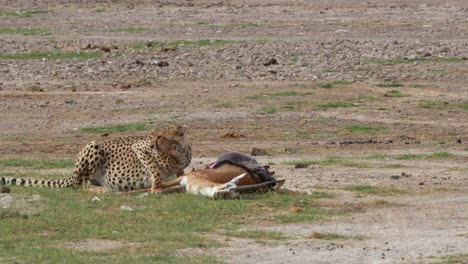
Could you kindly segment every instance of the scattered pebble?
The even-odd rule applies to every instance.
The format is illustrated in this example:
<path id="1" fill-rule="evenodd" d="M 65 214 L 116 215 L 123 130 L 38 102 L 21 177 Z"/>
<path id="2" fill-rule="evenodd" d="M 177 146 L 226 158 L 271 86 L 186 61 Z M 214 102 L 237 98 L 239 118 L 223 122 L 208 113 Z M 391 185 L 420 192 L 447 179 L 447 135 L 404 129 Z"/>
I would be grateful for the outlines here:
<path id="1" fill-rule="evenodd" d="M 264 149 L 256 148 L 252 148 L 251 155 L 254 156 L 263 156 L 268 155 L 267 151 Z"/>
<path id="2" fill-rule="evenodd" d="M 120 210 L 123 211 L 133 211 L 133 209 L 131 207 L 123 205 L 123 206 L 120 207 Z"/>
<path id="3" fill-rule="evenodd" d="M 297 169 L 306 168 L 309 166 L 307 164 L 301 163 L 297 163 L 299 164 L 295 164 L 294 168 Z"/>
<path id="4" fill-rule="evenodd" d="M 6 186 L 2 187 L 0 190 L 0 193 L 10 193 L 11 191 L 12 190 L 8 187 L 4 187 Z"/>

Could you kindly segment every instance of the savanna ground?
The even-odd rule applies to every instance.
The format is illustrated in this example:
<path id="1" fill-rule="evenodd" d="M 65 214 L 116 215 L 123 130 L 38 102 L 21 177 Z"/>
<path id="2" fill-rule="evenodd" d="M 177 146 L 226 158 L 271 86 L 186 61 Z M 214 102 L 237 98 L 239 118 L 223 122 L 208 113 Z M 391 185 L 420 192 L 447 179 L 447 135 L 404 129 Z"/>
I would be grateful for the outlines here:
<path id="1" fill-rule="evenodd" d="M 162 124 L 179 123 L 189 125 L 194 151 L 192 167 L 201 168 L 226 151 L 235 150 L 250 153 L 253 147 L 266 150 L 267 155 L 257 157 L 260 162 L 271 165 L 277 176 L 287 179 L 284 193 L 246 196 L 236 201 L 214 201 L 182 194 L 146 196 L 140 194 L 96 196 L 85 191 L 15 188 L 8 194 L 0 194 L 0 263 L 7 263 L 107 263 L 468 263 L 468 146 L 468 2 L 432 0 L 308 1 L 260 0 L 142 1 L 9 1 L 1 0 L 0 6 L 0 176 L 58 178 L 70 176 L 76 154 L 89 140 L 104 140 L 132 134 L 142 135 Z"/>

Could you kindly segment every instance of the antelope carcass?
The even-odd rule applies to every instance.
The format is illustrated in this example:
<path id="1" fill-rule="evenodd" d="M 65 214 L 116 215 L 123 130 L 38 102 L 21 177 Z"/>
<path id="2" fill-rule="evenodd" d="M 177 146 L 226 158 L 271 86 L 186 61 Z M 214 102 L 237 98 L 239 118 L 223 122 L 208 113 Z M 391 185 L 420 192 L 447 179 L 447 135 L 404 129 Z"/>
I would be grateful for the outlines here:
<path id="1" fill-rule="evenodd" d="M 224 163 L 220 167 L 200 170 L 196 170 L 163 184 L 163 188 L 169 190 L 179 185 L 187 192 L 194 194 L 206 196 L 215 199 L 234 199 L 239 198 L 239 192 L 264 192 L 270 190 L 278 190 L 284 182 L 284 180 L 276 180 L 272 177 L 267 181 L 259 181 L 254 172 L 250 172 L 249 170 L 234 164 Z"/>

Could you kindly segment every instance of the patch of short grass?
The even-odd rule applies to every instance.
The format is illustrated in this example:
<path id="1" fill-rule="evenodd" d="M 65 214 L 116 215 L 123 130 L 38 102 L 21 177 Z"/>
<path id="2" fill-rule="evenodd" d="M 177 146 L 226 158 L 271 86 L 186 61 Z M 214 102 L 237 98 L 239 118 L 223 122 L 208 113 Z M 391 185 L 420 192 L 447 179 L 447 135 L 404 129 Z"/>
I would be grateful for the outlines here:
<path id="1" fill-rule="evenodd" d="M 388 155 L 380 153 L 371 153 L 373 154 L 369 154 L 366 158 L 366 159 L 375 160 L 386 160 L 390 158 Z"/>
<path id="2" fill-rule="evenodd" d="M 257 99 L 267 98 L 278 97 L 288 97 L 295 96 L 299 95 L 299 93 L 294 91 L 283 91 L 285 92 L 269 93 L 263 93 L 250 96 L 248 96 L 245 98 L 254 100 Z"/>
<path id="3" fill-rule="evenodd" d="M 403 87 L 404 85 L 400 83 L 396 82 L 390 82 L 386 83 L 380 83 L 376 84 L 377 87 L 394 88 L 399 87 Z"/>
<path id="4" fill-rule="evenodd" d="M 308 238 L 312 238 L 324 240 L 363 240 L 367 238 L 364 236 L 354 236 L 342 235 L 335 233 L 322 233 L 314 232 L 313 234 L 307 237 Z"/>
<path id="5" fill-rule="evenodd" d="M 431 257 L 431 261 L 428 263 L 435 264 L 464 264 L 468 263 L 468 254 L 466 253 L 462 253 L 458 254 L 453 254 L 445 256 L 439 257 Z"/>
<path id="6" fill-rule="evenodd" d="M 395 98 L 402 97 L 406 97 L 410 96 L 408 94 L 404 94 L 402 93 L 398 90 L 392 90 L 384 94 L 385 97 L 391 97 Z"/>
<path id="7" fill-rule="evenodd" d="M 456 156 L 448 152 L 433 152 L 435 153 L 425 154 L 413 154 L 411 153 L 401 154 L 397 156 L 396 157 L 397 160 L 404 160 L 423 159 L 437 159 L 450 158 Z"/>
<path id="8" fill-rule="evenodd" d="M 343 102 L 333 101 L 331 102 L 323 103 L 318 105 L 318 108 L 321 110 L 326 110 L 336 108 L 344 108 L 355 107 L 358 105 L 351 103 L 347 102 Z"/>
<path id="9" fill-rule="evenodd" d="M 59 169 L 70 168 L 74 166 L 74 161 L 72 160 L 33 160 L 17 158 L 13 158 L 9 159 L 6 159 L 0 160 L 0 166 L 3 167 L 18 167 L 34 169 Z"/>
<path id="10" fill-rule="evenodd" d="M 223 242 L 212 239 L 210 235 L 238 230 L 247 225 L 260 225 L 269 222 L 283 223 L 325 221 L 332 217 L 344 214 L 340 211 L 322 209 L 315 199 L 305 194 L 294 194 L 268 193 L 244 199 L 243 195 L 240 200 L 212 200 L 202 197 L 182 193 L 178 194 L 142 196 L 138 193 L 125 195 L 105 194 L 98 195 L 70 188 L 58 189 L 16 187 L 11 187 L 15 196 L 20 195 L 26 197 L 38 196 L 40 205 L 44 205 L 39 213 L 26 219 L 18 218 L 6 218 L 1 220 L 0 231 L 2 235 L 0 242 L 0 262 L 9 262 L 13 260 L 20 263 L 92 263 L 97 261 L 105 263 L 216 263 L 217 259 L 196 257 L 185 258 L 178 255 L 179 250 L 190 248 L 202 250 L 219 247 Z M 65 246 L 67 243 L 91 240 L 129 243 L 123 247 L 112 249 L 99 249 L 92 247 L 82 249 Z M 234 235 L 257 238 L 266 236 L 277 241 L 284 238 L 275 232 L 259 232 L 249 234 L 238 232 L 230 233 Z M 123 205 L 130 207 L 133 211 L 123 211 L 119 208 Z M 92 201 L 95 196 L 99 197 L 100 201 Z"/>
<path id="11" fill-rule="evenodd" d="M 317 84 L 316 87 L 321 88 L 333 88 L 337 86 L 349 85 L 353 83 L 354 82 L 346 81 L 334 81 L 332 82 L 322 82 Z"/>
<path id="12" fill-rule="evenodd" d="M 345 187 L 344 190 L 356 192 L 364 194 L 375 195 L 392 195 L 405 194 L 408 192 L 406 191 L 395 188 L 390 188 L 376 187 L 368 185 L 353 185 L 351 186 Z"/>
<path id="13" fill-rule="evenodd" d="M 258 110 L 257 113 L 262 115 L 266 115 L 273 114 L 277 112 L 278 112 L 279 109 L 277 107 L 271 106 L 265 106 L 267 107 L 263 107 Z"/>
<path id="14" fill-rule="evenodd" d="M 155 41 L 147 43 L 136 43 L 131 45 L 130 48 L 134 49 L 135 50 L 139 50 L 147 48 L 154 49 L 160 49 L 166 47 L 190 46 L 209 46 L 214 45 L 212 46 L 221 45 L 226 45 L 238 43 L 239 42 L 234 40 L 218 39 L 203 39 L 199 40 L 180 40 L 169 42 L 159 42 Z"/>
<path id="15" fill-rule="evenodd" d="M 420 108 L 433 109 L 443 110 L 444 109 L 453 109 L 460 108 L 458 109 L 468 110 L 468 103 L 466 102 L 447 102 L 427 101 L 422 101 L 419 105 Z"/>
<path id="16" fill-rule="evenodd" d="M 314 198 L 319 199 L 330 199 L 335 198 L 335 195 L 333 193 L 323 192 L 315 191 L 309 194 L 309 195 Z"/>
<path id="17" fill-rule="evenodd" d="M 95 12 L 98 13 L 102 13 L 106 12 L 106 10 L 102 8 L 98 8 L 100 9 L 96 9 Z"/>
<path id="18" fill-rule="evenodd" d="M 292 160 L 283 162 L 283 164 L 288 165 L 292 165 L 303 164 L 308 166 L 311 165 L 332 166 L 354 167 L 361 168 L 367 168 L 371 167 L 371 165 L 366 163 L 360 162 L 356 162 L 342 157 L 334 156 L 329 156 L 324 159 L 318 160 L 309 160 L 305 159 L 299 160 Z"/>
<path id="19" fill-rule="evenodd" d="M 111 32 L 142 32 L 146 30 L 145 28 L 141 27 L 129 27 L 125 28 L 116 28 L 111 30 Z"/>
<path id="20" fill-rule="evenodd" d="M 244 238 L 262 240 L 284 240 L 288 238 L 287 236 L 280 232 L 269 231 L 259 230 L 244 230 L 240 231 L 238 230 L 236 231 L 228 231 L 224 234 L 229 237 L 233 237 Z"/>
<path id="21" fill-rule="evenodd" d="M 341 157 L 335 156 L 330 156 L 325 159 L 320 161 L 320 165 L 325 166 L 338 166 L 347 167 L 366 168 L 370 168 L 371 166 L 370 164 L 362 162 L 357 162 L 346 159 Z"/>
<path id="22" fill-rule="evenodd" d="M 0 17 L 15 17 L 26 18 L 31 17 L 34 15 L 44 14 L 48 14 L 50 12 L 46 10 L 24 10 L 22 11 L 0 11 Z"/>
<path id="23" fill-rule="evenodd" d="M 232 108 L 236 106 L 236 104 L 232 101 L 219 99 L 216 99 L 208 101 L 216 107 L 219 108 Z"/>
<path id="24" fill-rule="evenodd" d="M 88 59 L 93 59 L 100 58 L 103 54 L 100 52 L 35 52 L 31 53 L 20 53 L 4 54 L 0 54 L 0 59 L 8 59 L 31 60 L 44 59 L 55 60 L 79 59 L 83 60 Z"/>
<path id="25" fill-rule="evenodd" d="M 83 127 L 78 130 L 79 132 L 88 133 L 98 133 L 102 134 L 109 133 L 123 132 L 130 131 L 143 131 L 147 130 L 146 124 L 142 123 L 130 123 L 128 124 L 124 124 L 107 126 L 87 127 Z"/>
<path id="26" fill-rule="evenodd" d="M 403 63 L 422 62 L 459 62 L 466 61 L 466 58 L 462 57 L 416 57 L 414 58 L 398 58 L 394 59 L 376 60 L 373 62 L 380 64 L 399 64 Z"/>
<path id="27" fill-rule="evenodd" d="M 50 33 L 48 30 L 40 28 L 0 28 L 0 34 L 19 34 L 27 36 L 28 35 L 49 35 Z"/>
<path id="28" fill-rule="evenodd" d="M 349 125 L 344 128 L 347 130 L 347 131 L 355 133 L 369 133 L 386 132 L 389 130 L 384 127 L 376 126 L 354 125 Z"/>
<path id="29" fill-rule="evenodd" d="M 260 25 L 259 24 L 251 22 L 230 23 L 214 24 L 202 22 L 199 22 L 195 25 L 205 26 L 216 29 L 237 29 L 246 28 L 257 27 Z"/>

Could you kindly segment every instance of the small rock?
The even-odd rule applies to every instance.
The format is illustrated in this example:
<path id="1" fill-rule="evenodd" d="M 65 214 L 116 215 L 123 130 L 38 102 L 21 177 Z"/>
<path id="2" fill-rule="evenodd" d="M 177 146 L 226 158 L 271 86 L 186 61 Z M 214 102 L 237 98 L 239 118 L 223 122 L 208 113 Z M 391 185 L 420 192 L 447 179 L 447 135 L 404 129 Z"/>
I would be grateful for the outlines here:
<path id="1" fill-rule="evenodd" d="M 459 144 L 463 143 L 462 142 L 462 140 L 461 139 L 457 139 L 456 143 L 457 142 Z"/>
<path id="2" fill-rule="evenodd" d="M 103 46 L 99 48 L 101 49 L 100 50 L 104 52 L 111 52 L 111 48 Z"/>
<path id="3" fill-rule="evenodd" d="M 0 193 L 10 193 L 11 191 L 12 190 L 8 187 L 3 187 L 0 189 Z"/>
<path id="4" fill-rule="evenodd" d="M 162 61 L 156 60 L 152 62 L 152 64 L 157 66 L 160 67 L 168 67 L 169 65 L 170 64 L 166 61 L 160 60 Z"/>
<path id="5" fill-rule="evenodd" d="M 267 66 L 274 65 L 278 64 L 278 61 L 274 58 L 270 58 L 262 65 Z"/>
<path id="6" fill-rule="evenodd" d="M 307 164 L 301 163 L 297 163 L 299 164 L 295 164 L 294 168 L 297 169 L 303 168 L 307 168 L 309 166 Z"/>
<path id="7" fill-rule="evenodd" d="M 256 148 L 252 148 L 251 155 L 254 156 L 263 156 L 268 155 L 267 151 L 263 149 Z"/>
<path id="8" fill-rule="evenodd" d="M 131 88 L 131 84 L 125 84 L 121 86 L 122 91 L 123 90 L 127 90 Z"/>
<path id="9" fill-rule="evenodd" d="M 428 52 L 425 53 L 421 56 L 425 57 L 429 57 L 432 56 L 432 53 Z"/>
<path id="10" fill-rule="evenodd" d="M 227 133 L 223 135 L 222 134 L 222 138 L 246 138 L 246 136 L 236 131 L 231 131 Z"/>
<path id="11" fill-rule="evenodd" d="M 391 179 L 399 179 L 402 178 L 398 175 L 393 175 L 392 174 Z"/>
<path id="12" fill-rule="evenodd" d="M 420 186 L 425 185 L 425 182 L 420 182 L 419 184 Z"/>
<path id="13" fill-rule="evenodd" d="M 120 207 L 120 210 L 123 211 L 133 211 L 133 209 L 131 207 L 123 205 L 123 206 Z"/>
<path id="14" fill-rule="evenodd" d="M 135 62 L 137 65 L 144 65 L 144 62 L 139 59 L 136 59 Z"/>
<path id="15" fill-rule="evenodd" d="M 273 69 L 267 71 L 270 73 L 276 75 L 278 72 L 275 70 L 271 70 Z"/>

